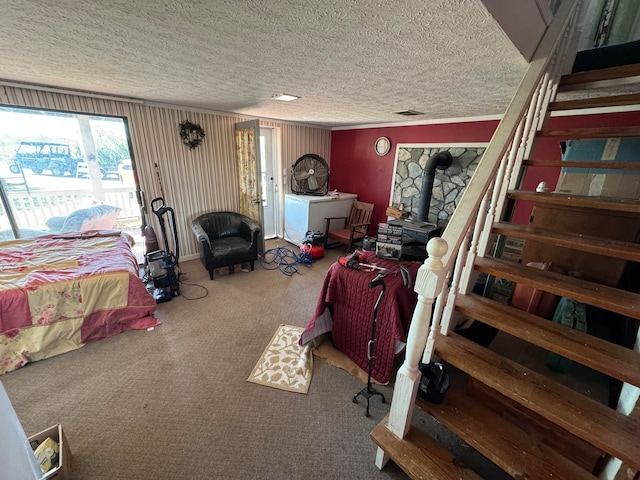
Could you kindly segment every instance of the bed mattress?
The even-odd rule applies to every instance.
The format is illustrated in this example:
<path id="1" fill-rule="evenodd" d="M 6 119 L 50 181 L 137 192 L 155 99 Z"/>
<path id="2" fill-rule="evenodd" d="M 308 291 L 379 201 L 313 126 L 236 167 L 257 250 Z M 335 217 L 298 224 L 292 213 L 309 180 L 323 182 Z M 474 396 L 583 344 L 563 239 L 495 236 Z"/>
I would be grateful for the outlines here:
<path id="1" fill-rule="evenodd" d="M 93 341 L 115 335 L 131 329 L 146 329 L 160 324 L 154 315 L 156 308 L 155 301 L 138 275 L 138 266 L 127 235 L 116 232 L 103 231 L 74 235 L 48 235 L 33 239 L 0 242 L 0 375 L 32 362 L 73 350 Z"/>

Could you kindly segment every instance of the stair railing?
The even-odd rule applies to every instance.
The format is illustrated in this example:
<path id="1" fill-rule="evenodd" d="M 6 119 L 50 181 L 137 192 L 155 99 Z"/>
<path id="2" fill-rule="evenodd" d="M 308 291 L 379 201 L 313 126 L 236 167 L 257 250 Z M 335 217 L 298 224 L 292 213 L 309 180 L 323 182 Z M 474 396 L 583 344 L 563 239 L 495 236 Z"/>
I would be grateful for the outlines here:
<path id="1" fill-rule="evenodd" d="M 397 374 L 387 428 L 402 439 L 409 430 L 421 374 L 418 368 L 421 359 L 425 364 L 432 360 L 438 329 L 445 335 L 454 327 L 451 317 L 456 295 L 467 293 L 473 271 L 473 264 L 477 255 L 484 256 L 492 244 L 490 234 L 493 223 L 503 212 L 507 188 L 513 188 L 517 179 L 512 173 L 519 170 L 522 160 L 531 147 L 535 134 L 545 117 L 548 103 L 554 98 L 561 71 L 571 48 L 571 41 L 577 20 L 581 0 L 565 0 L 561 4 L 534 55 L 518 89 L 495 132 L 442 236 L 431 239 L 427 246 L 428 257 L 418 271 L 415 286 L 418 298 L 408 333 L 405 359 Z M 388 459 L 380 447 L 376 456 L 376 465 L 381 469 Z"/>

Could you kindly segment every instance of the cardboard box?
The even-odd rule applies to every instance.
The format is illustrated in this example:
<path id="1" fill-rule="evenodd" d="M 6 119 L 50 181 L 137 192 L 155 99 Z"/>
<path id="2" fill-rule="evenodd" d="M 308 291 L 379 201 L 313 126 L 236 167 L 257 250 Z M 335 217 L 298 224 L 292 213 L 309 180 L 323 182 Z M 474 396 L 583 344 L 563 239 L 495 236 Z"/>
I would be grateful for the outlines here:
<path id="1" fill-rule="evenodd" d="M 583 168 L 562 167 L 555 192 L 576 195 L 611 197 L 636 199 L 640 198 L 640 172 L 636 170 L 627 170 L 606 168 L 612 164 L 618 162 L 640 162 L 640 138 L 623 139 L 619 138 L 612 138 L 604 140 L 570 140 L 566 142 L 566 148 L 562 159 L 568 161 L 572 160 L 593 163 L 593 167 Z"/>
<path id="2" fill-rule="evenodd" d="M 391 206 L 389 206 L 386 210 L 386 215 L 389 217 L 398 219 L 401 218 L 406 218 L 409 216 L 410 212 L 402 210 L 398 208 Z"/>
<path id="3" fill-rule="evenodd" d="M 402 246 L 398 244 L 384 243 L 376 242 L 376 254 L 378 257 L 392 259 L 400 259 Z"/>
<path id="4" fill-rule="evenodd" d="M 616 173 L 598 174 L 594 173 L 589 188 L 588 196 L 616 197 L 621 198 L 636 199 L 640 198 L 640 174 L 624 174 Z"/>
<path id="5" fill-rule="evenodd" d="M 576 195 L 610 197 L 634 199 L 640 198 L 640 174 L 604 173 L 592 173 L 591 168 L 589 173 L 574 173 L 565 171 L 561 171 L 555 192 L 560 193 Z"/>
<path id="6" fill-rule="evenodd" d="M 43 478 L 47 480 L 70 480 L 71 460 L 71 454 L 68 443 L 65 437 L 61 424 L 57 424 L 28 438 L 31 447 L 35 450 L 39 444 L 43 442 L 49 437 L 59 444 L 59 462 L 57 467 L 53 468 L 44 474 Z"/>
<path id="7" fill-rule="evenodd" d="M 561 171 L 555 191 L 557 193 L 561 193 L 574 195 L 587 196 L 589 193 L 591 181 L 593 180 L 593 175 L 587 172 L 575 173 L 563 168 Z"/>

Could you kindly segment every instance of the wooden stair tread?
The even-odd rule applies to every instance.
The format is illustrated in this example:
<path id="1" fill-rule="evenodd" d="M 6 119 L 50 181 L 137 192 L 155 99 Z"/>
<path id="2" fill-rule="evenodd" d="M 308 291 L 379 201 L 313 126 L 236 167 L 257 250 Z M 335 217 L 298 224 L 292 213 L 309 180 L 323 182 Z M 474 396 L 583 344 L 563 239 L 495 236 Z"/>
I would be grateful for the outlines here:
<path id="1" fill-rule="evenodd" d="M 635 105 L 640 104 L 640 93 L 634 93 L 630 94 L 603 96 L 591 98 L 557 101 L 551 102 L 548 107 L 549 111 L 558 111 L 593 108 L 617 106 Z"/>
<path id="2" fill-rule="evenodd" d="M 567 74 L 562 76 L 559 83 L 558 91 L 570 91 L 579 89 L 596 88 L 605 86 L 618 85 L 629 83 L 634 83 L 640 81 L 640 64 L 630 64 L 621 66 L 600 69 Z"/>
<path id="3" fill-rule="evenodd" d="M 607 454 L 584 440 L 579 438 L 563 429 L 559 428 L 552 422 L 522 405 L 472 377 L 467 377 L 466 391 L 468 396 L 488 409 L 546 445 L 550 447 L 558 453 L 588 472 L 596 472 Z"/>
<path id="4" fill-rule="evenodd" d="M 569 432 L 628 464 L 635 468 L 640 468 L 640 420 L 632 417 L 625 416 L 556 382 L 505 358 L 471 341 L 452 333 L 446 336 L 436 333 L 435 347 L 437 355 L 447 362 L 529 409 L 535 412 Z"/>
<path id="5" fill-rule="evenodd" d="M 477 257 L 474 268 L 478 271 L 526 285 L 572 299 L 629 317 L 640 319 L 640 295 L 587 281 L 558 273 L 527 267 L 523 265 L 494 258 L 484 257 Z"/>
<path id="6" fill-rule="evenodd" d="M 523 190 L 514 190 L 507 192 L 510 199 L 530 201 L 542 204 L 584 208 L 621 212 L 640 213 L 640 200 L 608 197 L 583 196 L 559 193 L 527 191 Z"/>
<path id="7" fill-rule="evenodd" d="M 475 294 L 457 295 L 455 309 L 470 318 L 478 320 L 499 330 L 580 363 L 595 370 L 636 386 L 640 386 L 640 353 L 573 329 L 561 325 L 507 305 Z"/>
<path id="8" fill-rule="evenodd" d="M 596 477 L 539 440 L 484 406 L 479 402 L 454 388 L 447 390 L 443 403 L 439 405 L 430 404 L 417 399 L 415 404 L 431 415 L 440 423 L 453 432 L 514 478 L 520 478 L 530 480 L 546 480 L 550 478 L 584 480 L 594 480 Z"/>
<path id="9" fill-rule="evenodd" d="M 493 225 L 493 232 L 502 235 L 514 237 L 526 240 L 532 240 L 560 247 L 569 248 L 585 252 L 633 261 L 640 262 L 640 245 L 616 240 L 579 234 L 557 231 L 534 227 L 530 225 L 521 225 L 512 223 L 500 222 Z"/>
<path id="10" fill-rule="evenodd" d="M 640 137 L 640 126 L 621 126 L 617 127 L 605 127 L 585 128 L 557 129 L 541 130 L 536 133 L 536 137 L 571 139 L 603 139 L 623 137 Z"/>
<path id="11" fill-rule="evenodd" d="M 604 162 L 604 163 L 592 161 L 579 161 L 557 160 L 523 160 L 522 166 L 541 167 L 579 168 L 595 169 L 618 170 L 640 170 L 640 157 L 638 162 Z"/>
<path id="12" fill-rule="evenodd" d="M 388 415 L 370 432 L 370 437 L 411 479 L 420 480 L 453 480 L 481 480 L 480 476 L 460 463 L 453 455 L 434 439 L 426 433 L 414 427 L 410 428 L 403 440 L 396 436 L 387 428 L 388 420 Z"/>

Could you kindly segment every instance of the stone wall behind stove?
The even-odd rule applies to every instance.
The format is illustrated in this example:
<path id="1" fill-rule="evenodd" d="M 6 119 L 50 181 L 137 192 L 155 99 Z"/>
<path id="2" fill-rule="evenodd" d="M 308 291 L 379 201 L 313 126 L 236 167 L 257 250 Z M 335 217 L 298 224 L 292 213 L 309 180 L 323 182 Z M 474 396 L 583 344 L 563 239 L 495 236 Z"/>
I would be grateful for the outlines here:
<path id="1" fill-rule="evenodd" d="M 476 147 L 453 146 L 451 147 L 399 147 L 398 156 L 393 188 L 392 205 L 411 212 L 411 218 L 417 219 L 422 183 L 422 176 L 427 160 L 438 152 L 447 151 L 453 156 L 453 164 L 445 170 L 436 169 L 429 212 L 428 221 L 442 227 L 446 226 L 448 220 L 458 204 L 467 185 L 486 147 Z"/>

